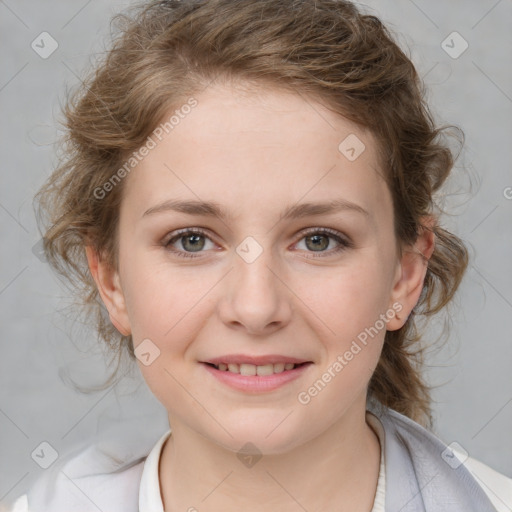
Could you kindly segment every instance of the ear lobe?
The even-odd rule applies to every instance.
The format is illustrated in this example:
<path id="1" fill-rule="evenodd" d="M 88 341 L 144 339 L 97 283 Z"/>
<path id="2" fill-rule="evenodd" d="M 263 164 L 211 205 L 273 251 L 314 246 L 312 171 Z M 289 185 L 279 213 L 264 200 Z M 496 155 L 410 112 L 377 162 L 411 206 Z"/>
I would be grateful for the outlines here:
<path id="1" fill-rule="evenodd" d="M 420 229 L 420 232 L 414 245 L 405 247 L 397 269 L 397 277 L 391 295 L 390 304 L 397 302 L 401 304 L 402 308 L 399 315 L 390 320 L 387 325 L 387 330 L 396 330 L 402 327 L 418 301 L 423 288 L 425 276 L 428 268 L 428 262 L 432 255 L 435 247 L 435 234 L 432 229 L 433 220 L 430 216 Z"/>
<path id="2" fill-rule="evenodd" d="M 102 260 L 96 251 L 91 245 L 85 247 L 89 268 L 97 287 L 102 300 L 108 311 L 111 322 L 122 335 L 127 336 L 131 334 L 130 324 L 127 313 L 125 301 L 120 281 L 118 272 L 110 267 L 104 260 Z"/>

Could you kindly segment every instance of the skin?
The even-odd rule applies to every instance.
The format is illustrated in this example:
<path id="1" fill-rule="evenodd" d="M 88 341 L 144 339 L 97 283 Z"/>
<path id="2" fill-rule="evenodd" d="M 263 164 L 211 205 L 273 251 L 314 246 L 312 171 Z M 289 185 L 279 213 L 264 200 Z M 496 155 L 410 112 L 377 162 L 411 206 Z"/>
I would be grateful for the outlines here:
<path id="1" fill-rule="evenodd" d="M 400 257 L 394 232 L 392 200 L 378 164 L 375 141 L 371 134 L 306 97 L 274 89 L 244 90 L 234 84 L 215 84 L 196 97 L 198 105 L 154 148 L 126 178 L 120 215 L 118 269 L 110 269 L 91 247 L 86 248 L 90 268 L 113 323 L 124 334 L 132 334 L 135 348 L 146 338 L 156 345 L 161 353 L 148 367 L 137 361 L 148 386 L 166 408 L 173 434 L 164 446 L 160 464 L 161 492 L 166 511 L 196 510 L 297 511 L 369 511 L 374 501 L 381 452 L 378 439 L 365 420 L 367 386 L 381 354 L 385 332 L 384 328 L 306 405 L 299 403 L 297 395 L 308 388 L 351 346 L 352 340 L 398 303 L 402 310 L 386 324 L 388 330 L 400 329 L 418 300 L 434 243 L 432 232 L 422 231 L 414 247 L 404 247 Z M 273 391 L 254 393 L 233 390 L 210 375 L 199 361 L 232 353 L 256 355 L 281 354 L 313 361 L 299 378 Z M 280 219 L 286 207 L 307 202 L 324 202 L 340 198 L 364 209 L 367 215 L 352 209 L 294 219 Z M 143 215 L 148 210 L 171 199 L 214 201 L 229 214 L 225 219 L 166 210 Z M 337 148 L 349 134 L 355 134 L 366 146 L 356 161 L 349 161 Z M 201 228 L 207 232 L 202 249 L 196 253 L 185 238 L 173 238 L 181 228 Z M 263 249 L 259 257 L 249 264 L 235 250 L 248 235 Z M 253 467 L 246 467 L 235 455 L 248 441 L 264 456 Z M 322 227 L 334 230 L 350 244 L 345 248 L 330 235 L 322 235 Z M 164 246 L 173 237 L 171 249 L 199 257 L 183 258 Z M 312 241 L 308 228 L 317 228 L 317 246 Z"/>

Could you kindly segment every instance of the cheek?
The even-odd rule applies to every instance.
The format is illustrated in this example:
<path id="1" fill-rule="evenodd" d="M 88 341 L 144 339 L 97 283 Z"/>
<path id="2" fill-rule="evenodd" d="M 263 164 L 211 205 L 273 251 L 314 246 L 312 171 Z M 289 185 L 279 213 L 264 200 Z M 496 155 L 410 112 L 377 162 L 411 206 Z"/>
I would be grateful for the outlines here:
<path id="1" fill-rule="evenodd" d="M 219 278 L 211 273 L 198 275 L 198 269 L 171 269 L 169 265 L 150 264 L 146 261 L 139 266 L 134 258 L 127 274 L 127 309 L 131 324 L 133 342 L 136 353 L 141 352 L 146 344 L 157 356 L 150 365 L 144 365 L 142 359 L 137 362 L 145 380 L 157 398 L 169 408 L 168 399 L 172 398 L 173 404 L 177 405 L 183 397 L 183 390 L 179 383 L 184 383 L 190 379 L 190 371 L 195 365 L 194 342 L 205 328 L 205 323 L 212 317 L 214 304 L 205 293 L 212 289 Z"/>
<path id="2" fill-rule="evenodd" d="M 363 272 L 353 268 L 345 274 L 336 276 L 319 286 L 313 296 L 311 309 L 315 308 L 323 324 L 328 327 L 323 330 L 325 334 L 321 340 L 324 347 L 324 355 L 315 376 L 301 391 L 297 398 L 298 402 L 311 417 L 321 417 L 328 423 L 339 418 L 355 399 L 365 392 L 380 357 L 386 331 L 386 317 L 389 295 L 389 281 L 383 280 L 380 271 L 371 271 L 366 266 Z"/>
<path id="3" fill-rule="evenodd" d="M 358 265 L 350 265 L 344 268 L 339 268 L 328 274 L 318 275 L 313 279 L 306 281 L 302 280 L 304 285 L 301 289 L 300 295 L 307 298 L 308 305 L 325 324 L 328 329 L 335 338 L 347 341 L 361 332 L 375 324 L 381 314 L 385 313 L 389 303 L 391 288 L 391 280 L 388 274 L 383 274 L 383 269 L 387 267 L 383 261 L 376 261 L 374 265 L 362 263 Z"/>
<path id="4" fill-rule="evenodd" d="M 173 335 L 180 322 L 193 312 L 194 305 L 200 300 L 208 280 L 197 276 L 198 272 L 197 268 L 183 269 L 174 268 L 163 258 L 159 248 L 140 250 L 127 248 L 126 254 L 131 256 L 124 259 L 123 273 L 122 278 L 125 301 L 134 339 L 136 343 L 145 338 L 150 338 L 160 342 Z"/>

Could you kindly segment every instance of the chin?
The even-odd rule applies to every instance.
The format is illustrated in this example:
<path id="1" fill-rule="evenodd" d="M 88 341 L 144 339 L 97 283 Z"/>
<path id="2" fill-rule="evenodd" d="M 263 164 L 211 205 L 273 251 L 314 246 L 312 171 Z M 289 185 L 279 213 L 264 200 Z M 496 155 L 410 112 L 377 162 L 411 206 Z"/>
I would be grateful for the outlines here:
<path id="1" fill-rule="evenodd" d="M 293 418 L 293 411 L 251 411 L 245 410 L 239 415 L 233 415 L 230 420 L 223 422 L 223 426 L 231 436 L 222 429 L 222 436 L 214 441 L 222 446 L 238 454 L 241 450 L 250 450 L 252 446 L 259 454 L 270 455 L 277 455 L 285 453 L 305 442 L 304 428 L 297 424 L 297 418 Z"/>

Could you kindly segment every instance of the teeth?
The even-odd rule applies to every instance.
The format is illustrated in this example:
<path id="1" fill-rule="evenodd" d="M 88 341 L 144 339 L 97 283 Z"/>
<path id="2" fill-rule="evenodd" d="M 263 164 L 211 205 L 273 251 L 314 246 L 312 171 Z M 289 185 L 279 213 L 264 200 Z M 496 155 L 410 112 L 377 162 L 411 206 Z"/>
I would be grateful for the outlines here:
<path id="1" fill-rule="evenodd" d="M 229 364 L 228 365 L 228 370 L 233 373 L 240 373 L 240 369 L 238 364 L 231 363 Z"/>
<path id="2" fill-rule="evenodd" d="M 274 373 L 274 366 L 273 364 L 269 364 L 267 365 L 257 366 L 256 368 L 256 372 L 258 376 L 262 376 L 271 375 Z"/>
<path id="3" fill-rule="evenodd" d="M 247 376 L 265 376 L 283 372 L 287 370 L 292 370 L 296 365 L 292 363 L 281 363 L 261 365 L 256 365 L 243 363 L 241 364 L 231 363 L 227 364 L 223 363 L 219 363 L 216 368 L 221 371 L 227 371 Z"/>
<path id="4" fill-rule="evenodd" d="M 273 365 L 274 367 L 274 373 L 280 373 L 284 371 L 285 365 L 284 363 L 278 363 Z"/>
<path id="5" fill-rule="evenodd" d="M 240 374 L 246 376 L 252 376 L 256 375 L 256 366 L 251 364 L 240 364 Z"/>

